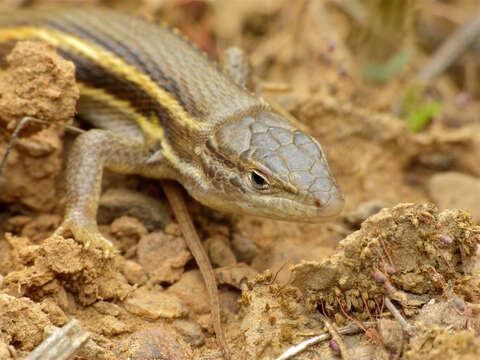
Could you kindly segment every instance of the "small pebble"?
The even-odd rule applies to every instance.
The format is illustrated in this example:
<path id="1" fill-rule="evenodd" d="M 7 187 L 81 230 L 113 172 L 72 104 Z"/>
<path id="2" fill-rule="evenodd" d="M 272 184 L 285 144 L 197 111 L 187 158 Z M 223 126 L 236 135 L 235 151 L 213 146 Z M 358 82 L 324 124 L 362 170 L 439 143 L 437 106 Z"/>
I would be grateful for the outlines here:
<path id="1" fill-rule="evenodd" d="M 99 322 L 99 326 L 101 329 L 103 334 L 107 336 L 112 336 L 117 335 L 131 331 L 130 327 L 122 321 L 110 315 L 106 315 L 101 318 Z"/>
<path id="2" fill-rule="evenodd" d="M 214 236 L 206 241 L 207 250 L 212 263 L 220 267 L 229 266 L 236 264 L 237 262 L 236 258 L 232 250 L 228 245 L 228 239 L 223 236 Z"/>
<path id="3" fill-rule="evenodd" d="M 179 298 L 173 294 L 164 292 L 148 292 L 142 289 L 137 289 L 132 295 L 125 300 L 124 305 L 127 311 L 135 315 L 153 320 L 160 318 L 178 318 L 186 315 L 187 309 Z"/>
<path id="4" fill-rule="evenodd" d="M 205 339 L 201 327 L 196 323 L 191 321 L 178 319 L 180 320 L 174 320 L 173 325 L 178 332 L 183 336 L 184 341 L 188 343 L 193 346 L 197 347 L 203 345 Z"/>
<path id="5" fill-rule="evenodd" d="M 131 360 L 158 359 L 164 359 L 187 360 L 187 355 L 185 353 L 174 332 L 168 329 L 160 327 L 137 331 L 131 335 L 121 343 L 120 343 L 115 351 L 117 355 L 117 358 L 127 358 Z"/>
<path id="6" fill-rule="evenodd" d="M 246 237 L 241 235 L 234 235 L 231 243 L 232 249 L 235 255 L 239 262 L 243 262 L 249 264 L 253 261 L 253 259 L 259 254 L 259 249 L 257 245 Z"/>
<path id="7" fill-rule="evenodd" d="M 145 271 L 141 265 L 134 261 L 126 260 L 123 266 L 122 271 L 124 275 L 128 282 L 132 285 L 144 285 L 148 279 L 147 275 Z"/>
<path id="8" fill-rule="evenodd" d="M 94 302 L 93 306 L 100 314 L 114 316 L 118 316 L 122 310 L 120 306 L 110 302 L 104 301 L 99 301 L 95 303 Z"/>

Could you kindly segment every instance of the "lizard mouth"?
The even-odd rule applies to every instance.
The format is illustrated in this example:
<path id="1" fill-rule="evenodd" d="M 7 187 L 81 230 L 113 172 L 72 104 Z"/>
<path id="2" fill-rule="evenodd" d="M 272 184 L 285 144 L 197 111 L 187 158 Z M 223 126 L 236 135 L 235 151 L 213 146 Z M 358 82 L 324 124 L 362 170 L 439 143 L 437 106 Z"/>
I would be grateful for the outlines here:
<path id="1" fill-rule="evenodd" d="M 277 220 L 308 223 L 312 223 L 327 222 L 332 220 L 340 214 L 344 207 L 345 202 L 341 193 L 336 193 L 326 202 L 322 204 L 318 203 L 318 205 L 306 204 L 298 200 L 281 198 L 271 198 L 263 204 L 268 206 L 254 206 L 248 202 L 236 202 L 237 212 L 241 212 L 257 216 L 261 216 Z"/>

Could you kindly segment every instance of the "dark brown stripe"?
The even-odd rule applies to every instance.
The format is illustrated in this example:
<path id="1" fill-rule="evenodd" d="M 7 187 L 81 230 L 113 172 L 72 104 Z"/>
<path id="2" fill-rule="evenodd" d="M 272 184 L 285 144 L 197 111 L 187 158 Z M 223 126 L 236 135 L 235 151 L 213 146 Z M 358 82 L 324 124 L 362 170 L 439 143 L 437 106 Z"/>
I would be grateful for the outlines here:
<path id="1" fill-rule="evenodd" d="M 76 77 L 78 81 L 83 83 L 90 87 L 102 89 L 113 96 L 121 100 L 127 101 L 131 104 L 133 108 L 148 119 L 153 115 L 157 117 L 163 127 L 168 128 L 175 120 L 169 110 L 146 92 L 139 85 L 135 84 L 111 71 L 100 66 L 89 59 L 79 54 L 70 52 L 63 49 L 58 49 L 58 52 L 65 58 L 75 63 L 76 69 Z"/>
<path id="2" fill-rule="evenodd" d="M 189 94 L 181 91 L 177 83 L 162 72 L 155 60 L 150 58 L 141 47 L 134 44 L 127 45 L 120 40 L 113 37 L 98 29 L 94 31 L 80 25 L 71 22 L 57 21 L 53 20 L 48 21 L 47 26 L 55 30 L 61 31 L 78 37 L 99 46 L 108 51 L 111 52 L 129 64 L 134 66 L 141 72 L 147 75 L 164 90 L 168 92 L 172 97 L 176 99 L 189 114 L 196 118 L 203 116 L 201 112 L 190 99 Z"/>

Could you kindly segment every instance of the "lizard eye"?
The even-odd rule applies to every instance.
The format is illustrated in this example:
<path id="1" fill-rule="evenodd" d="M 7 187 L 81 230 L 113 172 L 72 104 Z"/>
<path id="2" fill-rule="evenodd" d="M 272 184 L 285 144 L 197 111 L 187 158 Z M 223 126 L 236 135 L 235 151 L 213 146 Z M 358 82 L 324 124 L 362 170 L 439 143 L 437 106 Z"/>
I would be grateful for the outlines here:
<path id="1" fill-rule="evenodd" d="M 269 184 L 266 178 L 266 176 L 257 170 L 251 170 L 249 176 L 249 177 L 251 184 L 255 189 L 260 190 L 264 190 L 269 188 Z"/>

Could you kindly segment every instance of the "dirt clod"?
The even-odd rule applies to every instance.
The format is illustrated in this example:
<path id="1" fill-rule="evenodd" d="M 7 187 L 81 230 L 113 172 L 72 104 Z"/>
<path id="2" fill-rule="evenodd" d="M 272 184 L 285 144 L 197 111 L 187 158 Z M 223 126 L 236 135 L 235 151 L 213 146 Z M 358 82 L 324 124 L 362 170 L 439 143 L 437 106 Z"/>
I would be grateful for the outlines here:
<path id="1" fill-rule="evenodd" d="M 117 355 L 122 359 L 140 360 L 147 359 L 173 359 L 184 360 L 188 359 L 187 355 L 183 349 L 182 345 L 177 340 L 174 332 L 166 328 L 160 327 L 156 327 L 150 329 L 138 331 L 124 341 L 124 346 L 119 348 Z"/>
<path id="2" fill-rule="evenodd" d="M 204 343 L 205 339 L 201 327 L 197 323 L 185 320 L 174 320 L 173 325 L 178 332 L 183 336 L 184 341 L 188 343 L 193 346 L 200 346 Z"/>
<path id="3" fill-rule="evenodd" d="M 143 236 L 139 241 L 137 249 L 137 254 L 138 262 L 146 272 L 151 282 L 156 283 L 161 283 L 165 282 L 172 283 L 180 279 L 184 271 L 184 267 L 191 258 L 191 254 L 188 250 L 184 240 L 180 237 L 176 237 L 160 232 L 156 232 Z"/>
<path id="4" fill-rule="evenodd" d="M 153 293 L 140 289 L 138 289 L 126 299 L 124 303 L 125 309 L 131 313 L 141 317 L 153 320 L 160 318 L 176 318 L 184 316 L 186 313 L 187 309 L 178 297 L 170 293 L 161 292 Z"/>
<path id="5" fill-rule="evenodd" d="M 432 205 L 401 204 L 391 209 L 384 209 L 364 222 L 360 230 L 353 233 L 341 242 L 337 253 L 322 263 L 304 262 L 294 267 L 292 284 L 297 287 L 315 303 L 323 303 L 328 313 L 343 311 L 352 312 L 363 318 L 369 317 L 364 304 L 368 304 L 369 311 L 376 311 L 385 292 L 381 283 L 375 281 L 374 275 L 376 271 L 391 267 L 396 271 L 388 277 L 388 282 L 394 289 L 390 296 L 407 308 L 416 308 L 427 301 L 422 295 L 442 296 L 446 282 L 464 279 L 465 274 L 471 273 L 475 260 L 474 256 L 478 241 L 476 234 L 479 230 L 472 223 L 469 214 L 459 210 L 447 210 L 441 213 Z M 449 234 L 455 239 L 453 244 L 448 245 L 438 240 L 443 233 Z"/>
<path id="6" fill-rule="evenodd" d="M 51 327 L 52 325 L 47 316 L 42 310 L 40 305 L 25 297 L 18 298 L 4 294 L 0 294 L 0 329 L 4 340 L 9 344 L 14 344 L 17 349 L 24 351 L 31 351 L 44 340 L 45 334 L 44 332 L 47 327 Z"/>
<path id="7" fill-rule="evenodd" d="M 0 78 L 0 121 L 2 128 L 13 131 L 23 117 L 29 116 L 49 122 L 66 122 L 71 120 L 75 113 L 75 106 L 79 96 L 79 91 L 75 81 L 75 71 L 73 63 L 65 60 L 57 54 L 53 46 L 39 42 L 27 41 L 18 43 L 6 59 L 9 66 L 7 70 Z M 25 135 L 30 135 L 37 132 L 46 126 L 36 123 L 30 123 L 21 131 Z"/>

